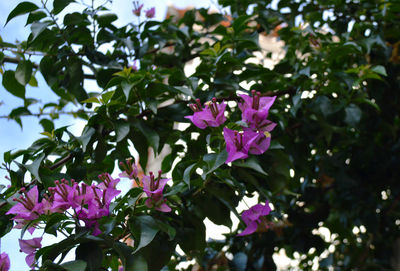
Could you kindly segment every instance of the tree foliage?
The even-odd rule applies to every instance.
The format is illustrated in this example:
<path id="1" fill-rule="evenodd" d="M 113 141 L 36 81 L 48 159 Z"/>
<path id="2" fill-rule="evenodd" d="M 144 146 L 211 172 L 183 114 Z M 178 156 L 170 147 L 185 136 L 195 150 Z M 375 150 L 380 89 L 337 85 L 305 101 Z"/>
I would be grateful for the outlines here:
<path id="1" fill-rule="evenodd" d="M 266 0 L 246 1 L 218 0 L 222 11 L 212 13 L 206 9 L 189 10 L 178 20 L 173 17 L 161 21 L 145 20 L 139 24 L 133 22 L 121 27 L 116 26 L 117 14 L 111 13 L 112 4 L 81 6 L 81 10 L 60 16 L 66 7 L 76 1 L 55 0 L 52 6 L 23 2 L 17 5 L 7 18 L 7 22 L 20 15 L 27 15 L 27 26 L 32 30 L 26 40 L 17 44 L 1 41 L 0 61 L 16 64 L 2 74 L 2 84 L 8 92 L 24 100 L 24 106 L 13 109 L 8 116 L 20 124 L 23 116 L 32 114 L 30 106 L 36 101 L 26 89 L 27 85 L 38 87 L 36 77 L 41 74 L 58 99 L 42 106 L 42 113 L 52 110 L 50 117 L 40 117 L 44 137 L 35 141 L 28 149 L 3 153 L 11 185 L 1 193 L 0 235 L 5 236 L 13 226 L 12 215 L 6 215 L 23 186 L 28 191 L 37 184 L 40 199 L 61 179 L 82 181 L 88 184 L 99 181 L 98 174 L 124 171 L 119 164 L 132 156 L 130 146 L 135 148 L 140 158 L 138 162 L 145 171 L 153 153 L 156 157 L 169 145 L 169 154 L 162 156 L 161 171 L 171 173 L 172 179 L 164 190 L 165 199 L 173 212 L 160 212 L 147 206 L 140 185 L 111 203 L 109 215 L 99 219 L 100 234 L 94 237 L 92 229 L 83 227 L 64 214 L 41 215 L 37 219 L 47 235 L 63 231 L 68 236 L 60 242 L 40 249 L 35 256 L 43 270 L 118 270 L 120 263 L 128 270 L 174 270 L 179 263 L 192 259 L 204 270 L 276 270 L 272 255 L 282 248 L 290 258 L 297 258 L 300 270 L 310 270 L 316 261 L 320 270 L 393 270 L 400 262 L 395 242 L 399 237 L 400 102 L 399 80 L 400 8 L 399 3 L 376 0 L 354 1 L 303 1 L 281 0 L 274 4 Z M 278 125 L 272 132 L 271 146 L 264 154 L 226 164 L 226 146 L 221 127 L 199 129 L 184 117 L 193 114 L 188 105 L 199 99 L 203 103 L 215 97 L 218 102 L 228 102 L 225 127 L 236 129 L 243 125 L 237 103 L 241 101 L 237 93 L 249 93 L 253 88 L 264 97 L 278 96 L 267 117 Z M 246 226 L 242 221 L 237 229 L 232 229 L 231 214 L 241 217 L 235 209 L 244 196 L 259 195 L 259 203 L 268 200 L 274 208 L 267 217 L 268 225 L 249 236 L 236 236 Z M 284 54 L 272 68 L 252 60 L 261 50 L 260 37 L 272 34 L 284 43 Z M 54 120 L 73 104 L 74 116 L 87 122 L 81 135 L 72 134 L 67 127 L 55 127 Z M 231 229 L 224 241 L 206 240 L 204 218 Z M 62 259 L 72 248 L 76 248 L 76 261 L 66 263 L 58 261 L 60 254 Z M 185 67 L 194 60 L 199 61 L 192 75 L 185 72 Z M 88 80 L 97 82 L 100 92 L 86 86 Z M 331 233 L 326 239 L 318 230 L 323 226 Z M 133 246 L 123 242 L 124 237 L 133 240 Z M 36 62 L 30 57 L 33 53 L 41 55 Z M 184 256 L 176 251 L 177 244 L 184 252 Z M 31 182 L 26 182 L 27 172 L 32 175 Z M 263 58 L 271 57 L 267 51 Z"/>

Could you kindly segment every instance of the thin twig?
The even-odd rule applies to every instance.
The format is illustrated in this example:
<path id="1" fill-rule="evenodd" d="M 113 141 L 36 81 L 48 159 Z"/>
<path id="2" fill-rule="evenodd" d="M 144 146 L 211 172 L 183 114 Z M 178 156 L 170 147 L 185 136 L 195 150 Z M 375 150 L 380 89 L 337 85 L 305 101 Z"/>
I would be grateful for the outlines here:
<path id="1" fill-rule="evenodd" d="M 69 161 L 73 158 L 73 155 L 72 154 L 68 154 L 67 156 L 61 159 L 57 162 L 53 164 L 54 165 L 47 167 L 51 170 L 53 170 L 61 166 Z"/>

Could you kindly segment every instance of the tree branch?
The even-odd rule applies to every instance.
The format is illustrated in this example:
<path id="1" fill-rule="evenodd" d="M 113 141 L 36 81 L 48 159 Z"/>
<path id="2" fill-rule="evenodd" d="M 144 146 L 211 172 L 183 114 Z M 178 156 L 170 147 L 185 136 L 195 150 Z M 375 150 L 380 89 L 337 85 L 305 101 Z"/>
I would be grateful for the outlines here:
<path id="1" fill-rule="evenodd" d="M 5 56 L 1 62 L 0 61 L 0 65 L 4 63 L 6 63 L 19 64 L 21 61 L 22 60 L 16 57 L 13 57 Z M 85 74 L 83 75 L 85 79 L 96 80 L 96 75 L 92 74 Z M 35 63 L 32 63 L 32 64 L 35 69 L 39 69 L 39 65 Z"/>
<path id="2" fill-rule="evenodd" d="M 73 155 L 72 154 L 68 154 L 67 156 L 61 159 L 57 162 L 53 164 L 54 165 L 47 167 L 51 170 L 53 170 L 61 166 L 69 161 L 73 158 Z"/>
<path id="3" fill-rule="evenodd" d="M 289 88 L 289 89 L 273 92 L 275 91 L 269 91 L 261 94 L 262 97 L 266 97 L 275 96 L 279 97 L 287 94 L 292 95 L 296 92 L 296 88 Z M 242 98 L 238 96 L 232 96 L 234 95 L 227 97 L 222 97 L 216 98 L 218 102 L 227 101 L 234 101 L 239 102 Z M 141 113 L 135 116 L 137 118 L 142 118 L 148 115 L 153 112 L 152 111 L 148 109 L 146 110 L 145 110 Z M 188 104 L 193 102 L 192 101 L 180 100 L 176 100 L 173 104 L 184 103 Z M 162 107 L 161 107 L 157 109 L 162 109 L 166 107 L 171 105 L 170 103 L 169 105 Z"/>

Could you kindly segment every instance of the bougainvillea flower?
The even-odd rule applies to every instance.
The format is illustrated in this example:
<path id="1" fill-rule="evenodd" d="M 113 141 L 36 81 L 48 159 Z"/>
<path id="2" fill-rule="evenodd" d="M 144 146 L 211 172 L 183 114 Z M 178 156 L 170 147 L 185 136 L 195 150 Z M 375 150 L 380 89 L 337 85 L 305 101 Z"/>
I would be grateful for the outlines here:
<path id="1" fill-rule="evenodd" d="M 3 252 L 3 253 L 0 254 L 0 271 L 8 271 L 10 268 L 10 263 L 9 256 L 7 255 L 8 254 Z"/>
<path id="2" fill-rule="evenodd" d="M 224 132 L 224 137 L 226 144 L 226 149 L 228 153 L 228 157 L 225 163 L 228 163 L 238 159 L 244 159 L 248 157 L 248 153 L 251 147 L 255 141 L 259 138 L 259 134 L 250 130 L 242 132 L 232 130 L 225 127 L 223 130 Z"/>
<path id="3" fill-rule="evenodd" d="M 203 108 L 200 103 L 200 99 L 196 99 L 196 104 L 189 104 L 190 108 L 195 112 L 192 116 L 185 116 L 185 118 L 190 119 L 193 123 L 195 125 L 200 129 L 204 129 L 208 126 L 213 127 L 218 127 L 226 121 L 226 116 L 225 118 L 224 113 L 226 105 L 223 101 L 221 104 L 217 104 L 216 99 L 217 98 L 213 98 L 211 102 L 206 103 L 206 106 Z"/>
<path id="4" fill-rule="evenodd" d="M 94 197 L 90 188 L 86 183 L 79 184 L 73 180 L 71 180 L 71 184 L 66 180 L 64 179 L 60 181 L 55 181 L 56 187 L 49 188 L 49 190 L 53 196 L 53 203 L 51 211 L 54 212 L 58 212 L 58 210 L 66 210 L 71 207 L 75 209 L 84 204 L 86 204 L 91 201 Z"/>
<path id="5" fill-rule="evenodd" d="M 150 19 L 154 17 L 155 15 L 155 7 L 153 7 L 149 9 L 145 12 L 145 16 Z"/>
<path id="6" fill-rule="evenodd" d="M 260 120 L 256 115 L 254 118 L 254 121 L 248 122 L 247 123 L 249 128 L 250 128 L 255 131 L 259 131 L 270 132 L 275 128 L 277 124 L 269 120 L 265 119 Z"/>
<path id="7" fill-rule="evenodd" d="M 268 215 L 270 213 L 271 209 L 270 209 L 268 200 L 267 200 L 265 205 L 259 204 L 257 204 L 242 213 L 242 219 L 246 225 L 246 227 L 238 236 L 250 235 L 256 231 L 264 216 Z"/>
<path id="8" fill-rule="evenodd" d="M 31 267 L 34 265 L 35 259 L 35 255 L 36 251 L 42 247 L 41 244 L 42 239 L 41 237 L 39 238 L 34 238 L 29 240 L 25 240 L 19 239 L 20 251 L 25 253 L 29 255 L 27 255 L 25 260 L 29 267 Z"/>
<path id="9" fill-rule="evenodd" d="M 151 208 L 153 207 L 157 210 L 163 212 L 170 212 L 171 208 L 165 203 L 166 201 L 163 197 L 163 190 L 166 184 L 170 179 L 161 179 L 161 172 L 160 170 L 158 176 L 156 179 L 152 172 L 150 172 L 150 176 L 144 176 L 142 180 L 143 184 L 143 191 L 147 194 L 148 198 L 145 203 L 147 207 Z"/>
<path id="10" fill-rule="evenodd" d="M 14 219 L 34 220 L 34 219 L 38 218 L 40 214 L 43 214 L 43 210 L 42 205 L 38 200 L 38 190 L 37 186 L 35 186 L 27 192 L 26 192 L 25 188 L 21 188 L 21 193 L 25 195 L 18 198 L 14 198 L 13 200 L 19 202 L 11 208 L 6 214 L 13 214 L 15 215 Z"/>
<path id="11" fill-rule="evenodd" d="M 89 204 L 88 208 L 84 208 L 82 207 L 75 210 L 78 219 L 79 219 L 85 223 L 86 228 L 94 228 L 92 233 L 95 237 L 96 236 L 102 233 L 99 227 L 99 225 L 98 220 L 104 216 L 108 216 L 109 214 L 109 210 L 101 207 L 93 201 Z"/>
<path id="12" fill-rule="evenodd" d="M 99 183 L 98 188 L 103 189 L 103 190 L 106 189 L 110 188 L 115 189 L 117 184 L 121 181 L 120 180 L 119 178 L 115 179 L 113 179 L 109 173 L 103 173 L 98 176 L 101 181 L 102 179 L 102 183 Z"/>
<path id="13" fill-rule="evenodd" d="M 138 175 L 138 169 L 136 165 L 137 164 L 132 163 L 132 158 L 128 158 L 124 164 L 124 162 L 120 162 L 119 164 L 124 170 L 123 172 L 119 174 L 119 177 L 123 177 L 131 179 L 137 179 Z"/>
<path id="14" fill-rule="evenodd" d="M 252 138 L 255 137 L 255 140 L 253 140 L 249 148 L 248 152 L 252 154 L 259 155 L 264 153 L 270 146 L 271 138 L 271 134 L 268 132 L 255 132 L 252 130 L 248 128 L 244 128 L 244 131 L 247 133 L 248 137 Z"/>
<path id="15" fill-rule="evenodd" d="M 134 9 L 132 10 L 133 14 L 139 17 L 141 13 L 142 7 L 143 9 L 143 4 L 139 5 L 137 4 L 139 3 L 134 2 Z"/>
<path id="16" fill-rule="evenodd" d="M 92 189 L 94 196 L 94 201 L 93 201 L 89 203 L 89 207 L 90 207 L 92 202 L 94 202 L 98 204 L 98 208 L 104 209 L 108 212 L 111 201 L 118 195 L 119 195 L 121 191 L 116 189 L 112 187 L 111 186 L 104 189 L 100 189 L 100 188 L 93 185 L 92 184 Z M 109 213 L 105 214 L 108 215 L 108 214 Z"/>
<path id="17" fill-rule="evenodd" d="M 254 122 L 258 123 L 264 120 L 268 117 L 268 113 L 270 108 L 274 102 L 277 96 L 271 97 L 261 97 L 261 93 L 253 90 L 252 93 L 253 96 L 243 94 L 239 95 L 243 100 L 245 102 L 237 104 L 242 112 L 242 118 L 244 122 L 250 123 L 254 123 Z"/>

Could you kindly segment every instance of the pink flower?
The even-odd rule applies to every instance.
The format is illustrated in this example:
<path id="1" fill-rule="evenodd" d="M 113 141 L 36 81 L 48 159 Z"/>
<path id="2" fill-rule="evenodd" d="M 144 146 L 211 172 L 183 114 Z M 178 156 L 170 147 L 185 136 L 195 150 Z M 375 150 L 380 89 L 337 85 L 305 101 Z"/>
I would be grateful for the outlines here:
<path id="1" fill-rule="evenodd" d="M 151 208 L 153 207 L 157 210 L 163 212 L 170 212 L 171 208 L 165 203 L 166 201 L 167 200 L 163 198 L 163 190 L 166 184 L 170 179 L 161 179 L 161 171 L 157 172 L 159 173 L 157 179 L 155 179 L 155 177 L 152 172 L 150 172 L 150 176 L 144 176 L 142 180 L 143 184 L 143 191 L 147 194 L 148 198 L 145 203 L 147 207 Z"/>
<path id="2" fill-rule="evenodd" d="M 153 7 L 149 9 L 145 12 L 145 16 L 150 19 L 154 17 L 155 15 L 155 7 Z"/>
<path id="3" fill-rule="evenodd" d="M 133 163 L 131 158 L 128 158 L 124 164 L 124 162 L 120 162 L 119 164 L 125 171 L 119 174 L 119 177 L 125 177 L 131 179 L 137 179 L 138 175 L 138 170 L 137 166 Z"/>
<path id="4" fill-rule="evenodd" d="M 217 104 L 216 99 L 217 98 L 213 98 L 211 102 L 206 103 L 206 107 L 202 108 L 199 99 L 196 99 L 196 104 L 189 104 L 190 108 L 195 112 L 192 116 L 185 116 L 185 118 L 190 119 L 193 123 L 195 125 L 200 129 L 204 129 L 208 126 L 213 127 L 218 127 L 226 121 L 226 116 L 225 118 L 224 113 L 226 105 L 223 101 L 221 104 Z"/>
<path id="5" fill-rule="evenodd" d="M 9 256 L 7 255 L 8 254 L 3 252 L 3 253 L 0 254 L 0 271 L 8 271 L 10 268 L 10 263 Z"/>
<path id="6" fill-rule="evenodd" d="M 74 209 L 78 219 L 82 220 L 87 228 L 93 228 L 93 235 L 97 236 L 97 235 L 101 234 L 101 230 L 99 229 L 99 225 L 98 220 L 105 216 L 107 216 L 111 213 L 109 212 L 111 201 L 121 192 L 115 188 L 120 179 L 113 179 L 108 173 L 104 173 L 98 177 L 104 181 L 96 186 L 94 185 L 90 186 L 86 194 L 90 195 L 90 199 L 87 203 L 81 205 Z"/>
<path id="7" fill-rule="evenodd" d="M 224 137 L 226 144 L 226 149 L 228 153 L 228 157 L 225 163 L 228 163 L 238 159 L 244 159 L 248 157 L 248 153 L 251 147 L 259 137 L 258 133 L 251 131 L 238 132 L 224 127 L 223 132 L 224 130 Z"/>
<path id="8" fill-rule="evenodd" d="M 133 14 L 139 17 L 141 13 L 142 7 L 143 9 L 143 4 L 139 5 L 138 4 L 137 2 L 134 2 L 134 9 L 132 10 Z"/>
<path id="9" fill-rule="evenodd" d="M 42 247 L 41 244 L 42 239 L 41 237 L 39 238 L 34 238 L 30 240 L 25 240 L 19 239 L 20 251 L 25 253 L 29 255 L 27 255 L 25 260 L 29 267 L 31 267 L 34 265 L 35 261 L 35 254 L 38 249 Z"/>
<path id="10" fill-rule="evenodd" d="M 11 208 L 6 214 L 12 214 L 16 215 L 12 218 L 17 224 L 13 228 L 22 229 L 26 225 L 31 223 L 31 221 L 37 219 L 40 215 L 44 213 L 43 204 L 38 202 L 38 190 L 37 186 L 35 186 L 27 192 L 26 192 L 25 188 L 21 188 L 21 193 L 25 195 L 18 198 L 14 198 L 13 201 L 19 202 Z M 35 229 L 36 224 L 32 224 L 27 230 L 32 234 Z"/>
<path id="11" fill-rule="evenodd" d="M 93 199 L 93 195 L 88 185 L 84 183 L 80 184 L 77 183 L 73 180 L 71 180 L 71 184 L 66 180 L 64 179 L 60 181 L 55 181 L 56 187 L 49 188 L 49 190 L 52 194 L 52 206 L 50 210 L 52 212 L 57 212 L 64 211 L 71 207 L 75 209 L 84 204 L 86 204 Z"/>
<path id="12" fill-rule="evenodd" d="M 25 188 L 21 188 L 21 192 L 25 195 L 18 198 L 14 198 L 13 200 L 19 202 L 11 208 L 6 214 L 15 214 L 14 219 L 22 219 L 31 221 L 39 217 L 39 215 L 43 213 L 42 204 L 38 200 L 38 190 L 37 186 L 35 186 L 26 193 Z"/>
<path id="13" fill-rule="evenodd" d="M 255 139 L 251 144 L 249 149 L 249 153 L 257 155 L 263 154 L 270 146 L 271 138 L 271 134 L 268 132 L 255 132 L 252 130 L 248 128 L 244 128 L 244 131 L 249 135 L 247 136 L 251 138 L 255 137 Z"/>
<path id="14" fill-rule="evenodd" d="M 103 182 L 98 185 L 98 188 L 105 190 L 106 189 L 115 189 L 117 184 L 118 184 L 120 180 L 119 178 L 115 179 L 113 179 L 109 173 L 103 173 L 98 176 Z"/>
<path id="15" fill-rule="evenodd" d="M 249 127 L 256 130 L 267 131 L 271 131 L 276 125 L 275 123 L 265 120 L 268 116 L 269 110 L 276 98 L 276 96 L 272 97 L 261 97 L 260 92 L 256 92 L 252 90 L 253 97 L 243 94 L 239 95 L 244 101 L 243 103 L 239 103 L 239 107 L 242 112 L 242 119 L 249 124 Z"/>
<path id="16" fill-rule="evenodd" d="M 267 200 L 265 205 L 259 204 L 257 204 L 242 213 L 242 218 L 246 226 L 245 230 L 241 231 L 243 232 L 237 235 L 240 236 L 249 235 L 257 231 L 258 226 L 262 221 L 263 217 L 269 214 L 271 210 L 269 206 L 269 204 L 268 200 Z"/>

